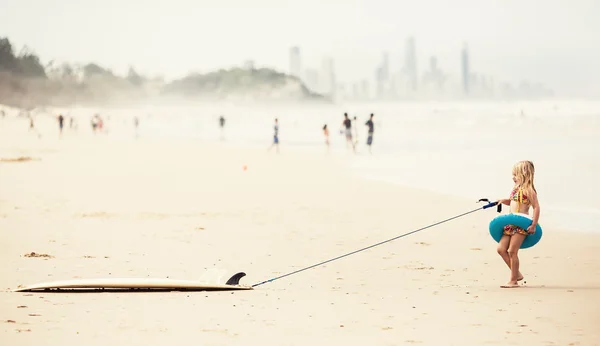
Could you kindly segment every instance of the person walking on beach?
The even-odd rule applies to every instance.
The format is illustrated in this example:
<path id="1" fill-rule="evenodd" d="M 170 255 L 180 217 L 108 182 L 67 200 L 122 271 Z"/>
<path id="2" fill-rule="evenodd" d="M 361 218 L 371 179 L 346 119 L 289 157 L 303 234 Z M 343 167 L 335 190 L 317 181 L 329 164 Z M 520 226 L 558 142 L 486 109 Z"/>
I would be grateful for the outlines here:
<path id="1" fill-rule="evenodd" d="M 352 124 L 353 132 L 353 137 L 355 145 L 355 146 L 357 145 L 359 140 L 358 139 L 358 121 L 356 115 L 355 117 L 354 115 Z"/>
<path id="2" fill-rule="evenodd" d="M 372 113 L 371 112 L 369 120 L 364 124 L 369 127 L 368 128 L 367 144 L 369 149 L 369 153 L 371 153 L 371 147 L 373 138 L 374 126 L 373 120 L 374 114 Z"/>
<path id="3" fill-rule="evenodd" d="M 328 151 L 330 146 L 329 139 L 329 131 L 326 123 L 323 128 L 323 132 L 325 139 L 325 143 L 327 147 Z"/>
<path id="4" fill-rule="evenodd" d="M 512 173 L 512 177 L 515 184 L 508 199 L 501 199 L 496 202 L 499 204 L 504 204 L 510 206 L 510 213 L 517 213 L 528 214 L 531 206 L 533 209 L 532 223 L 526 230 L 514 225 L 508 225 L 504 227 L 503 235 L 499 242 L 497 250 L 499 254 L 510 269 L 511 273 L 509 282 L 501 287 L 504 288 L 512 288 L 519 287 L 518 282 L 524 279 L 520 271 L 520 264 L 518 256 L 518 252 L 523 242 L 528 235 L 535 233 L 540 215 L 540 207 L 534 183 L 534 177 L 535 169 L 532 161 L 519 161 L 513 166 Z"/>
<path id="5" fill-rule="evenodd" d="M 103 132 L 104 125 L 104 121 L 103 121 L 102 117 L 98 116 L 97 121 L 97 131 L 99 132 Z"/>
<path id="6" fill-rule="evenodd" d="M 138 138 L 139 136 L 139 120 L 138 116 L 134 116 L 134 124 L 135 138 Z"/>
<path id="7" fill-rule="evenodd" d="M 219 118 L 220 135 L 220 139 L 223 140 L 224 138 L 224 133 L 225 119 L 223 115 L 222 114 Z"/>
<path id="8" fill-rule="evenodd" d="M 59 114 L 57 118 L 58 118 L 59 128 L 59 132 L 62 136 L 62 133 L 64 125 L 64 116 L 61 114 Z"/>
<path id="9" fill-rule="evenodd" d="M 29 112 L 27 112 L 27 116 L 29 119 L 29 132 L 33 131 L 37 136 L 39 138 L 43 137 L 42 136 L 40 132 L 35 128 L 35 123 L 34 116 Z"/>
<path id="10" fill-rule="evenodd" d="M 345 134 L 347 146 L 347 148 L 349 143 L 352 147 L 353 151 L 356 152 L 355 145 L 353 141 L 352 134 L 352 123 L 350 119 L 348 118 L 348 114 L 344 112 L 344 120 L 342 124 Z"/>
<path id="11" fill-rule="evenodd" d="M 279 142 L 278 133 L 279 129 L 278 120 L 276 117 L 275 121 L 274 126 L 273 144 L 269 147 L 269 152 L 275 145 L 276 149 L 276 152 L 279 153 Z"/>
<path id="12" fill-rule="evenodd" d="M 97 132 L 98 124 L 98 120 L 99 118 L 97 114 L 91 118 L 91 124 L 92 130 L 94 134 Z"/>

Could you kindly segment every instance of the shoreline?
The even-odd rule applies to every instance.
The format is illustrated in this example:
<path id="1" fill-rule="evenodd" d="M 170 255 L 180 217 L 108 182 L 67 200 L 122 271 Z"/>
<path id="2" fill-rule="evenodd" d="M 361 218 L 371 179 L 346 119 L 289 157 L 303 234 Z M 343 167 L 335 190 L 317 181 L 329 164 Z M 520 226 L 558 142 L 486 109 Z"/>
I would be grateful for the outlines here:
<path id="1" fill-rule="evenodd" d="M 522 154 L 510 153 L 517 150 L 512 148 L 499 153 L 492 147 L 473 147 L 477 142 L 455 146 L 461 140 L 461 133 L 444 134 L 443 127 L 449 125 L 455 130 L 463 127 L 453 124 L 439 124 L 423 136 L 418 132 L 427 126 L 414 124 L 412 128 L 402 128 L 402 138 L 396 147 L 386 147 L 394 136 L 390 137 L 393 129 L 383 128 L 383 134 L 378 130 L 375 137 L 374 156 L 366 153 L 363 132 L 359 134 L 360 152 L 356 155 L 345 149 L 344 139 L 332 130 L 332 147 L 328 154 L 324 143 L 314 142 L 317 137 L 313 134 L 301 142 L 297 142 L 299 134 L 292 135 L 291 143 L 285 136 L 281 138 L 282 154 L 300 152 L 312 153 L 317 156 L 326 155 L 345 164 L 347 169 L 364 179 L 381 181 L 400 186 L 417 186 L 424 190 L 467 198 L 486 198 L 494 199 L 504 196 L 510 174 L 498 174 L 500 170 L 506 171 L 515 160 L 525 157 L 531 158 L 539 167 L 538 178 L 543 206 L 548 206 L 549 225 L 563 229 L 576 229 L 591 232 L 600 231 L 600 206 L 588 189 L 568 190 L 560 182 L 574 170 L 580 170 L 583 180 L 593 181 L 596 167 L 584 161 L 595 154 L 589 149 L 600 143 L 589 136 L 593 131 L 594 126 L 575 126 L 572 131 L 583 130 L 586 134 L 574 149 L 573 158 L 563 157 L 545 157 L 542 152 L 550 150 L 554 152 L 574 143 L 569 139 L 557 144 L 554 138 L 558 129 L 557 124 L 545 126 L 538 130 L 542 143 L 530 142 L 527 146 L 539 146 L 539 150 L 527 150 Z M 81 141 L 102 141 L 111 143 L 145 141 L 158 142 L 187 142 L 191 145 L 202 144 L 238 148 L 267 149 L 270 144 L 270 135 L 267 128 L 263 141 L 234 138 L 223 142 L 211 137 L 203 138 L 206 133 L 199 124 L 201 132 L 194 137 L 168 135 L 155 137 L 144 133 L 145 126 L 143 121 L 139 140 L 134 139 L 132 125 L 127 123 L 131 116 L 118 120 L 115 115 L 113 123 L 109 125 L 110 134 L 93 136 L 85 123 L 79 123 L 80 129 L 74 134 L 70 128 L 65 128 L 65 140 L 74 143 Z M 40 147 L 61 145 L 56 143 L 55 119 L 48 115 L 40 118 L 39 124 L 43 131 L 42 141 L 33 145 Z M 10 118 L 0 120 L 14 128 L 26 131 L 26 120 Z M 486 130 L 475 138 L 486 138 L 493 124 L 469 124 L 463 131 L 482 125 Z M 469 167 L 467 174 L 458 174 L 470 165 L 471 160 L 486 168 Z M 506 138 L 503 132 L 489 139 L 485 144 Z M 571 195 L 571 203 L 563 203 L 565 193 Z M 447 179 L 447 175 L 458 177 L 455 181 Z M 437 175 L 430 173 L 444 167 Z M 314 122 L 314 117 L 307 117 L 306 121 Z M 11 141 L 16 138 L 10 135 L 5 139 Z M 468 186 L 469 180 L 475 183 L 472 188 Z M 177 129 L 166 127 L 167 132 Z M 20 137 L 32 136 L 30 132 Z M 206 116 L 198 118 L 206 122 Z M 569 160 L 568 165 L 560 163 Z M 563 166 L 572 167 L 566 171 Z M 485 195 L 479 197 L 479 190 Z M 422 158 L 433 157 L 429 161 Z M 422 171 L 424 178 L 416 170 Z M 506 130 L 503 124 L 499 129 Z M 199 129 L 192 128 L 190 133 Z M 522 136 L 518 132 L 513 136 Z"/>

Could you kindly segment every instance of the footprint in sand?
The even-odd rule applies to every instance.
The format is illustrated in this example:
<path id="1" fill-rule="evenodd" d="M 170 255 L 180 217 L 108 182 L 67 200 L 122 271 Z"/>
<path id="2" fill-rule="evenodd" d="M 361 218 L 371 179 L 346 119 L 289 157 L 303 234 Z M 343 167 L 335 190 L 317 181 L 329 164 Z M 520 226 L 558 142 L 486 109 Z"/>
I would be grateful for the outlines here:
<path id="1" fill-rule="evenodd" d="M 435 267 L 419 266 L 413 266 L 407 265 L 409 266 L 404 266 L 404 268 L 414 270 L 433 270 L 434 268 Z"/>
<path id="2" fill-rule="evenodd" d="M 0 162 L 12 163 L 27 162 L 36 160 L 36 161 L 40 159 L 36 159 L 26 156 L 21 156 L 23 157 L 11 158 L 0 158 Z"/>
<path id="3" fill-rule="evenodd" d="M 40 254 L 33 252 L 23 255 L 25 256 L 23 257 L 34 258 L 53 258 L 55 257 L 47 254 Z"/>
<path id="4" fill-rule="evenodd" d="M 115 216 L 111 214 L 106 212 L 92 212 L 90 213 L 83 213 L 76 215 L 83 218 L 109 218 Z"/>

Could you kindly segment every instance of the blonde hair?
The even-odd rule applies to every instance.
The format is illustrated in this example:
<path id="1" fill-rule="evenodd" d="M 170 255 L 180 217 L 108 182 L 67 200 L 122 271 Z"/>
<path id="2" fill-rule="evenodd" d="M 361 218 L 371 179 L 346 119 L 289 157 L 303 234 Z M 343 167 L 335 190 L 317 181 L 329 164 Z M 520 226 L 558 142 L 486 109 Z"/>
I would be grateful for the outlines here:
<path id="1" fill-rule="evenodd" d="M 534 180 L 535 168 L 533 162 L 525 160 L 516 163 L 513 167 L 512 172 L 517 178 L 521 183 L 519 187 L 523 189 L 526 195 L 530 195 L 534 192 L 538 193 L 537 192 L 534 185 Z"/>

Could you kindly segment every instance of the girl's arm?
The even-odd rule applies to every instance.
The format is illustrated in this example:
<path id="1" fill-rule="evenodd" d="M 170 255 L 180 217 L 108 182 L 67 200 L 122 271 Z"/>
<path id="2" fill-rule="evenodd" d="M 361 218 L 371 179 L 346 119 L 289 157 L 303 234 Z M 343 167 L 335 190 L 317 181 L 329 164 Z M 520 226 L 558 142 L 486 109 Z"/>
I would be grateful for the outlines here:
<path id="1" fill-rule="evenodd" d="M 540 214 L 540 208 L 539 203 L 536 192 L 533 192 L 531 196 L 530 197 L 531 205 L 533 209 L 532 226 L 534 226 L 535 227 L 538 223 L 539 218 Z"/>
<path id="2" fill-rule="evenodd" d="M 540 208 L 536 193 L 534 192 L 533 191 L 530 197 L 531 206 L 533 207 L 533 211 L 532 224 L 528 227 L 527 231 L 530 235 L 531 234 L 535 233 L 539 218 L 540 212 Z"/>
<path id="3" fill-rule="evenodd" d="M 501 199 L 497 201 L 498 204 L 502 204 L 510 206 L 510 199 Z"/>

